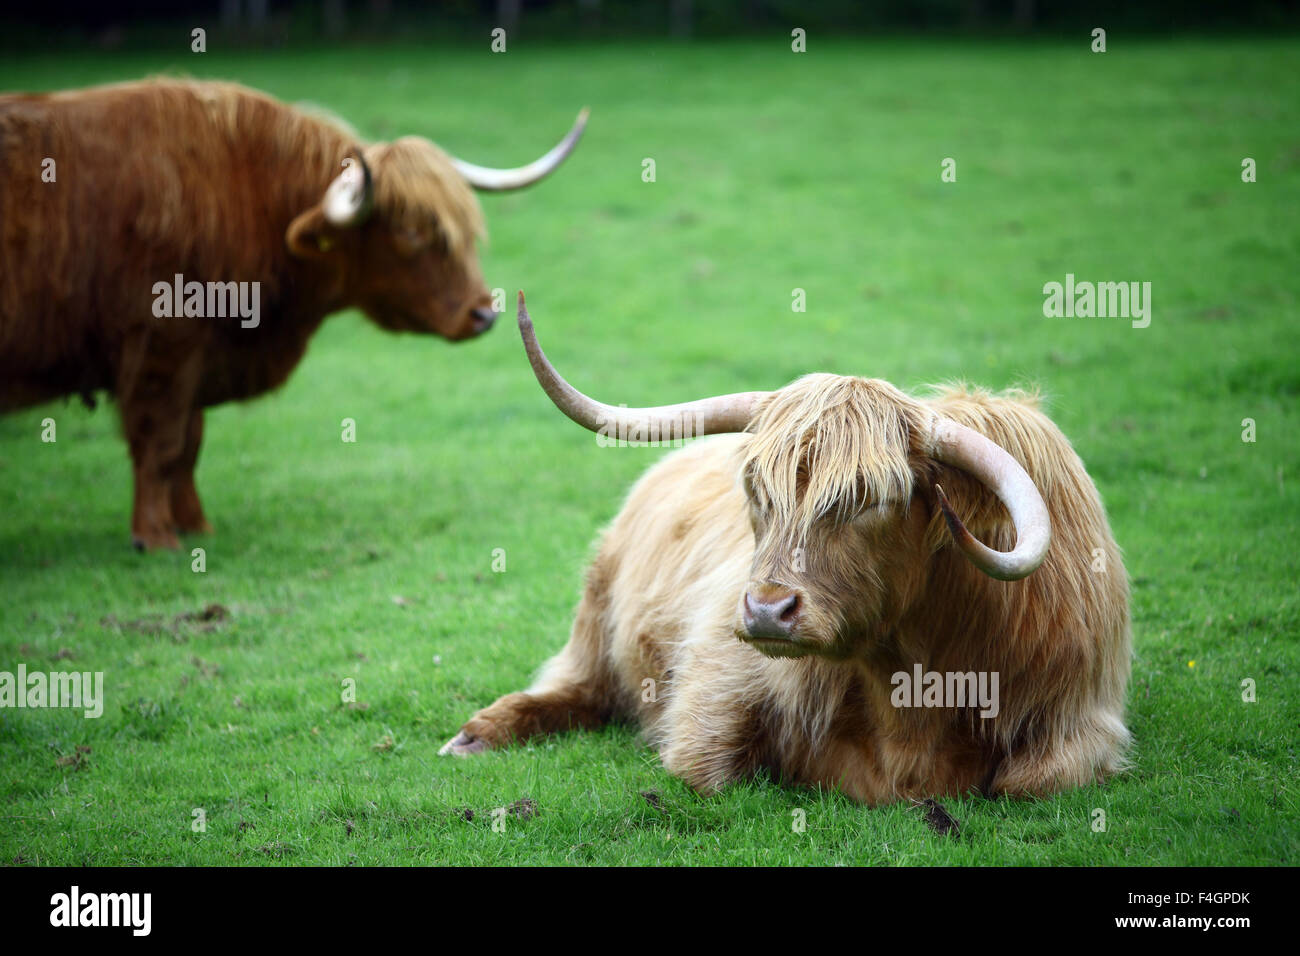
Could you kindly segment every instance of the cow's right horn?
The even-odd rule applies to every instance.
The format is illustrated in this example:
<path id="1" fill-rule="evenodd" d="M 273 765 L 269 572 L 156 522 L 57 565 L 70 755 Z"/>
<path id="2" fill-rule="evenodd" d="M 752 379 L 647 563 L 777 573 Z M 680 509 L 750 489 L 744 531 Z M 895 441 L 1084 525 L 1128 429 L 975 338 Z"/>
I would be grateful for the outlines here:
<path id="1" fill-rule="evenodd" d="M 584 107 L 580 112 L 572 128 L 558 144 L 541 157 L 525 166 L 503 169 L 475 165 L 453 157 L 452 163 L 470 185 L 483 191 L 505 191 L 518 189 L 532 184 L 553 172 L 572 151 L 581 137 L 590 111 Z"/>
<path id="2" fill-rule="evenodd" d="M 994 551 L 974 537 L 955 513 L 941 487 L 935 485 L 939 503 L 955 541 L 969 560 L 984 573 L 998 580 L 1011 581 L 1026 577 L 1043 563 L 1051 540 L 1051 524 L 1046 504 L 1031 477 L 1007 451 L 981 434 L 948 418 L 937 418 L 931 434 L 931 455 L 934 459 L 967 472 L 996 494 L 1010 514 L 1017 536 L 1015 548 L 1009 552 Z"/>
<path id="3" fill-rule="evenodd" d="M 344 170 L 328 185 L 323 202 L 323 210 L 326 220 L 336 226 L 344 228 L 355 226 L 363 222 L 370 213 L 373 202 L 373 182 L 370 170 L 360 153 L 355 153 L 343 160 Z"/>
<path id="4" fill-rule="evenodd" d="M 591 399 L 571 386 L 552 366 L 539 345 L 521 291 L 518 298 L 518 324 L 528 357 L 538 381 L 556 406 L 570 418 L 584 427 L 613 439 L 625 439 L 632 442 L 663 441 L 745 430 L 760 401 L 771 393 L 765 392 L 732 393 L 674 405 L 643 408 L 614 407 Z"/>

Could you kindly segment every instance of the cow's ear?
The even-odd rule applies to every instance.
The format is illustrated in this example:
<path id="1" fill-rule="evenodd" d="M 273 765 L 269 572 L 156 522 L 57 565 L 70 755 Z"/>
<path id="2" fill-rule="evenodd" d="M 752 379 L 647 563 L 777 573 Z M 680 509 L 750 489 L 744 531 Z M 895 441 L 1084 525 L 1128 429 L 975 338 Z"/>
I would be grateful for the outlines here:
<path id="1" fill-rule="evenodd" d="M 286 244 L 292 254 L 298 257 L 319 259 L 328 256 L 336 249 L 339 239 L 339 229 L 327 221 L 320 206 L 316 206 L 296 217 L 286 231 Z"/>
<path id="2" fill-rule="evenodd" d="M 938 551 L 948 543 L 944 536 L 946 525 L 934 488 L 936 483 L 943 484 L 946 493 L 950 484 L 955 484 L 951 471 L 924 455 L 912 457 L 913 495 L 908 510 L 922 509 L 928 517 L 925 534 L 925 545 L 931 553 Z"/>
<path id="3" fill-rule="evenodd" d="M 926 544 L 933 553 L 953 544 L 951 533 L 938 500 L 935 485 L 941 486 L 954 512 L 973 535 L 996 550 L 1008 551 L 1014 548 L 1016 540 L 1015 528 L 1005 508 L 992 492 L 971 475 L 952 466 L 929 460 L 915 474 L 917 495 L 929 510 L 930 518 L 926 532 Z"/>

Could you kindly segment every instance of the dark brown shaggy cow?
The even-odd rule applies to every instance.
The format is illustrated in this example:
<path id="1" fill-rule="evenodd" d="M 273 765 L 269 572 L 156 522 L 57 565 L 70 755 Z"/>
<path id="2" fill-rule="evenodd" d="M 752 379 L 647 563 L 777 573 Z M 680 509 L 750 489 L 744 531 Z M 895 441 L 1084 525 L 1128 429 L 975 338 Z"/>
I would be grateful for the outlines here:
<path id="1" fill-rule="evenodd" d="M 194 484 L 205 407 L 260 395 L 284 383 L 327 314 L 355 306 L 385 329 L 436 333 L 455 342 L 486 332 L 496 317 L 475 256 L 475 241 L 485 232 L 473 187 L 497 190 L 527 185 L 554 169 L 575 145 L 585 121 L 585 111 L 564 141 L 535 163 L 512 171 L 460 163 L 421 137 L 365 145 L 340 124 L 229 83 L 159 80 L 48 94 L 0 96 L 0 412 L 65 396 L 107 390 L 117 402 L 134 467 L 133 542 L 140 548 L 177 547 L 177 533 L 209 530 Z"/>
<path id="2" fill-rule="evenodd" d="M 1038 796 L 1103 780 L 1123 768 L 1129 734 L 1123 719 L 1131 652 L 1127 577 L 1096 488 L 1067 440 L 1030 396 L 948 388 L 922 400 L 877 379 L 810 374 L 774 392 L 719 396 L 662 408 L 630 409 L 596 403 L 565 382 L 541 353 L 520 297 L 520 327 L 538 380 L 561 411 L 612 441 L 720 434 L 668 455 L 641 478 L 599 544 L 567 644 L 526 691 L 506 695 L 473 716 L 441 752 L 465 756 L 542 734 L 621 719 L 636 722 L 670 771 L 706 793 L 763 768 L 790 782 L 835 787 L 869 804 L 973 791 Z"/>

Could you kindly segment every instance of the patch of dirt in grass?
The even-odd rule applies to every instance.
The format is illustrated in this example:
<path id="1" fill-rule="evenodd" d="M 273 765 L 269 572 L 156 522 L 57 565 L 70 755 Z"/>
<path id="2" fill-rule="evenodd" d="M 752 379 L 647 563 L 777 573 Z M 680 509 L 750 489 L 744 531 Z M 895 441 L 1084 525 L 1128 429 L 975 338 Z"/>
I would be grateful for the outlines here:
<path id="1" fill-rule="evenodd" d="M 503 809 L 507 815 L 512 816 L 521 821 L 526 821 L 535 817 L 540 811 L 537 801 L 528 797 L 524 797 L 503 808 L 495 808 L 489 816 L 493 816 Z M 473 822 L 477 815 L 474 809 L 467 807 L 457 807 L 452 812 L 456 818 L 465 822 Z"/>
<path id="2" fill-rule="evenodd" d="M 640 791 L 640 796 L 654 809 L 665 815 L 669 812 L 664 805 L 660 792 L 657 790 L 650 790 L 648 791 Z"/>
<path id="3" fill-rule="evenodd" d="M 164 614 L 152 614 L 129 620 L 122 620 L 113 615 L 108 615 L 100 619 L 101 626 L 116 631 L 130 631 L 150 636 L 167 636 L 177 643 L 184 643 L 192 633 L 209 633 L 219 628 L 223 623 L 231 618 L 231 613 L 224 605 L 213 603 L 198 611 L 179 614 L 169 617 Z"/>
<path id="4" fill-rule="evenodd" d="M 196 655 L 192 655 L 191 659 L 191 663 L 197 670 L 201 678 L 208 679 L 212 679 L 219 675 L 221 670 L 220 666 L 212 662 L 205 661 Z"/>
<path id="5" fill-rule="evenodd" d="M 82 769 L 88 765 L 89 761 L 88 755 L 91 753 L 92 747 L 85 745 L 76 745 L 74 753 L 58 757 L 55 761 L 56 765 L 63 768 Z"/>
<path id="6" fill-rule="evenodd" d="M 925 809 L 923 820 L 935 833 L 941 836 L 959 837 L 960 833 L 960 824 L 938 802 L 931 798 L 923 800 L 914 802 L 913 809 Z"/>
<path id="7" fill-rule="evenodd" d="M 526 797 L 518 800 L 507 807 L 507 813 L 521 820 L 528 820 L 536 816 L 539 811 L 537 802 L 531 798 Z"/>

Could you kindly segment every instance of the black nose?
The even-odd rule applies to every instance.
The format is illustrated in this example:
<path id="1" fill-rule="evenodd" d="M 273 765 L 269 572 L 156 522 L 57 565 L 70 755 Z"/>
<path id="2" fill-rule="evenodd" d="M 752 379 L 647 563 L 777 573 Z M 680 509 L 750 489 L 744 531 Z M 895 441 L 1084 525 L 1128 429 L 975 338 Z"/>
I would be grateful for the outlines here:
<path id="1" fill-rule="evenodd" d="M 763 587 L 757 595 L 746 591 L 743 601 L 743 622 L 749 637 L 756 638 L 790 639 L 799 618 L 800 602 L 798 594 L 787 589 L 772 590 Z"/>
<path id="2" fill-rule="evenodd" d="M 471 310 L 473 318 L 473 327 L 475 332 L 483 332 L 492 327 L 498 315 L 496 311 L 490 308 L 482 307 L 478 307 Z"/>

